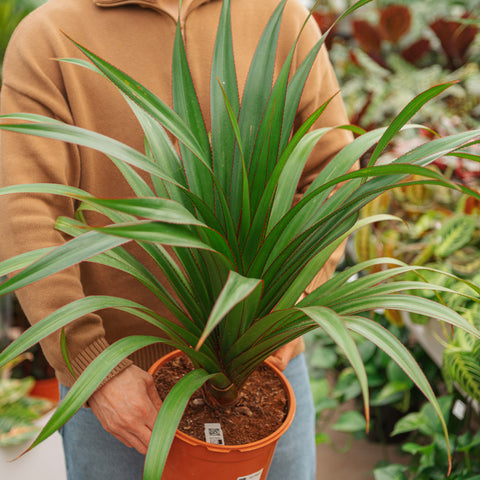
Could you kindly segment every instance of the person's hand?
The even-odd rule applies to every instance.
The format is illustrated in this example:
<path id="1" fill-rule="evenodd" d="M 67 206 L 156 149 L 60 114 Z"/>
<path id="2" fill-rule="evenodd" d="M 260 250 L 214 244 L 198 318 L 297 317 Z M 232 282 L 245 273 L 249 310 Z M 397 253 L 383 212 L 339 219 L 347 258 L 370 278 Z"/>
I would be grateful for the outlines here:
<path id="1" fill-rule="evenodd" d="M 161 403 L 152 376 L 137 366 L 132 365 L 110 380 L 90 397 L 89 402 L 90 407 L 105 429 L 129 447 L 133 447 L 142 454 L 146 454 L 152 431 Z"/>
<path id="2" fill-rule="evenodd" d="M 301 342 L 301 336 L 285 345 L 279 349 L 273 354 L 269 357 L 269 361 L 270 361 L 278 368 L 282 371 L 285 369 L 295 353 L 298 346 L 299 342 Z"/>

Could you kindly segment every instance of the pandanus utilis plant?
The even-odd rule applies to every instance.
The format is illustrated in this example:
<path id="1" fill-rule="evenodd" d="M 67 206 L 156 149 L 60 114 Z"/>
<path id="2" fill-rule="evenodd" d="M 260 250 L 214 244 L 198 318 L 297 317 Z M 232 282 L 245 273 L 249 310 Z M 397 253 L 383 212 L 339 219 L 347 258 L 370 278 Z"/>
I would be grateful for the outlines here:
<path id="1" fill-rule="evenodd" d="M 77 380 L 33 445 L 40 443 L 72 416 L 88 399 L 114 366 L 135 350 L 160 341 L 183 352 L 196 368 L 177 383 L 165 400 L 157 418 L 145 463 L 145 479 L 159 478 L 182 412 L 192 394 L 204 384 L 209 398 L 221 404 L 233 402 L 239 390 L 259 364 L 279 348 L 315 328 L 323 328 L 344 351 L 360 380 L 367 418 L 369 400 L 367 375 L 353 337 L 360 335 L 375 343 L 400 365 L 431 402 L 447 430 L 437 400 L 420 367 L 401 343 L 364 313 L 378 309 L 404 310 L 434 317 L 480 338 L 480 332 L 459 314 L 437 302 L 415 296 L 413 290 L 432 289 L 441 292 L 448 289 L 421 281 L 403 281 L 400 276 L 413 269 L 397 259 L 372 259 L 340 273 L 298 301 L 313 278 L 347 237 L 366 224 L 392 218 L 385 214 L 359 220 L 359 211 L 369 202 L 413 174 L 427 182 L 461 190 L 478 198 L 478 194 L 425 167 L 442 155 L 460 151 L 479 138 L 480 130 L 465 132 L 427 142 L 386 164 L 377 161 L 399 130 L 419 127 L 406 124 L 421 106 L 445 90 L 450 84 L 435 86 L 412 100 L 388 127 L 367 132 L 345 125 L 357 135 L 318 175 L 298 203 L 292 206 L 297 182 L 316 142 L 332 128 L 310 130 L 326 107 L 325 103 L 294 131 L 294 118 L 308 73 L 324 41 L 325 33 L 294 73 L 290 72 L 295 44 L 272 85 L 266 78 L 273 75 L 276 41 L 286 0 L 279 2 L 260 40 L 239 102 L 230 25 L 230 0 L 223 1 L 211 71 L 211 126 L 204 123 L 189 69 L 180 29 L 176 36 L 173 55 L 173 110 L 142 85 L 81 45 L 76 45 L 88 60 L 68 59 L 63 60 L 98 72 L 116 86 L 133 110 L 144 131 L 146 148 L 143 153 L 101 134 L 32 114 L 13 114 L 0 118 L 0 129 L 55 139 L 98 150 L 114 161 L 135 193 L 135 198 L 104 199 L 68 185 L 48 184 L 16 185 L 0 189 L 0 195 L 30 192 L 60 195 L 75 199 L 80 205 L 77 218 L 59 218 L 55 227 L 72 238 L 59 247 L 31 251 L 0 263 L 0 275 L 16 273 L 0 285 L 0 294 L 6 294 L 81 262 L 98 262 L 131 274 L 160 298 L 178 321 L 172 322 L 146 307 L 121 297 L 89 296 L 65 306 L 34 325 L 0 354 L 0 365 L 82 315 L 109 307 L 126 311 L 160 328 L 162 336 L 128 336 L 113 344 L 95 359 Z M 134 241 L 157 262 L 179 298 L 173 298 L 144 266 L 138 264 L 123 247 Z M 86 224 L 81 212 L 90 208 L 111 219 L 105 227 Z M 371 151 L 367 168 L 351 170 L 365 152 Z M 374 264 L 390 266 L 362 277 L 355 275 Z M 346 11 L 342 18 L 369 1 L 362 0 Z M 175 149 L 170 136 L 177 138 L 180 149 Z M 480 290 L 471 284 L 473 298 Z M 152 180 L 145 183 L 138 171 Z"/>

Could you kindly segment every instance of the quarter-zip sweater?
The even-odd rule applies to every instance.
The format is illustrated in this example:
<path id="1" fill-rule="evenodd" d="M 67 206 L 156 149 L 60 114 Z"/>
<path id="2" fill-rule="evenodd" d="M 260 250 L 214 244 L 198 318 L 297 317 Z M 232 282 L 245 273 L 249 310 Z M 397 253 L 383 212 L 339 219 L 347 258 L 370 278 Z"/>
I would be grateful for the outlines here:
<path id="1" fill-rule="evenodd" d="M 91 71 L 56 59 L 82 56 L 64 33 L 139 81 L 168 104 L 172 106 L 172 52 L 176 20 L 166 9 L 163 0 L 50 0 L 23 20 L 11 39 L 4 62 L 1 113 L 28 112 L 44 115 L 107 135 L 142 151 L 144 147 L 142 131 L 127 103 L 108 81 Z M 96 196 L 116 198 L 133 196 L 130 188 L 111 161 L 97 151 L 60 142 L 5 132 L 1 135 L 0 178 L 2 185 L 46 182 L 76 186 Z M 68 303 L 89 295 L 109 295 L 127 298 L 144 305 L 173 320 L 172 315 L 152 293 L 128 275 L 96 263 L 84 262 L 18 291 L 18 298 L 30 322 L 34 323 Z M 3 259 L 34 249 L 62 244 L 67 239 L 53 227 L 58 216 L 73 216 L 77 205 L 71 199 L 43 194 L 18 194 L 0 198 L 0 254 Z M 158 329 L 124 312 L 107 309 L 84 316 L 66 327 L 67 345 L 74 371 L 77 375 L 110 344 L 127 335 L 159 335 Z M 180 18 L 190 68 L 206 124 L 210 126 L 209 107 L 209 89 L 211 61 L 222 0 L 189 0 L 183 7 Z M 257 42 L 278 0 L 232 0 L 232 25 L 235 61 L 241 95 Z M 339 89 L 326 53 L 323 48 L 306 83 L 296 121 L 297 126 Z M 345 131 L 336 130 L 328 135 L 318 144 L 303 173 L 298 189 L 300 195 L 328 160 L 351 139 Z M 276 66 L 277 73 L 306 18 L 307 10 L 296 0 L 288 0 L 281 25 Z M 74 379 L 62 358 L 59 336 L 57 332 L 41 342 L 43 349 L 63 385 L 72 386 Z M 167 349 L 161 343 L 135 353 L 110 374 L 116 374 L 132 362 L 145 369 Z M 320 36 L 314 21 L 309 21 L 296 50 L 293 64 L 294 70 Z M 340 125 L 348 123 L 341 100 L 337 95 L 315 127 Z M 175 295 L 162 273 L 135 243 L 126 248 L 155 273 L 170 292 Z M 340 256 L 339 251 L 319 275 L 325 279 L 331 274 Z M 105 224 L 105 218 L 87 212 L 87 221 L 91 224 Z"/>

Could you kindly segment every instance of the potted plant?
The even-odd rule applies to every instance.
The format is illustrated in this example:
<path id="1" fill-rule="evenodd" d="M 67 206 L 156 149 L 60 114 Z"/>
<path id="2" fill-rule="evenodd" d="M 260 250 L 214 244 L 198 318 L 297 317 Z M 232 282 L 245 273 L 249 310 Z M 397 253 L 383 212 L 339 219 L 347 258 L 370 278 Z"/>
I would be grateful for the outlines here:
<path id="1" fill-rule="evenodd" d="M 22 362 L 18 362 L 11 370 L 9 374 L 12 378 L 21 379 L 26 377 L 34 381 L 33 388 L 30 395 L 51 400 L 58 403 L 59 397 L 59 392 L 58 381 L 55 376 L 55 371 L 48 363 L 39 345 L 35 345 L 28 350 L 27 354 Z M 28 322 L 16 298 L 12 295 L 8 295 L 0 298 L 0 348 L 2 350 L 23 332 L 28 326 Z"/>
<path id="2" fill-rule="evenodd" d="M 0 369 L 0 447 L 4 447 L 18 444 L 33 440 L 42 429 L 34 422 L 54 407 L 55 403 L 45 398 L 35 398 L 32 393 L 34 387 L 35 381 L 32 377 L 26 377 L 18 379 L 14 378 L 10 378 L 10 372 L 17 365 L 32 356 L 27 354 L 23 354 L 9 362 Z"/>
<path id="3" fill-rule="evenodd" d="M 351 333 L 367 337 L 390 355 L 421 389 L 436 410 L 447 433 L 439 405 L 422 372 L 409 353 L 391 334 L 359 313 L 382 307 L 428 314 L 479 336 L 480 332 L 453 311 L 437 303 L 400 292 L 422 288 L 447 289 L 422 282 L 383 282 L 411 269 L 397 260 L 375 259 L 341 273 L 297 303 L 300 296 L 335 249 L 356 229 L 385 215 L 357 222 L 359 209 L 413 172 L 432 180 L 477 195 L 424 167 L 436 158 L 478 139 L 480 131 L 472 131 L 436 139 L 396 159 L 389 165 L 375 165 L 385 146 L 423 104 L 449 86 L 436 86 L 413 100 L 389 127 L 362 134 L 323 169 L 299 203 L 291 208 L 296 182 L 315 143 L 328 129 L 308 131 L 327 105 L 322 106 L 292 135 L 293 119 L 310 66 L 324 40 L 325 34 L 289 80 L 294 45 L 272 88 L 264 79 L 264 69 L 273 66 L 275 42 L 285 1 L 280 1 L 259 42 L 240 108 L 234 101 L 237 91 L 229 17 L 230 1 L 223 1 L 211 76 L 212 117 L 217 120 L 210 131 L 202 123 L 179 30 L 176 38 L 173 57 L 176 76 L 173 111 L 136 81 L 78 44 L 90 61 L 67 60 L 102 73 L 123 93 L 142 125 L 150 150 L 144 154 L 104 136 L 32 114 L 15 114 L 2 119 L 1 129 L 55 138 L 98 149 L 115 161 L 136 194 L 136 198 L 104 199 L 72 187 L 47 184 L 6 187 L 0 191 L 2 195 L 18 192 L 46 192 L 70 197 L 82 203 L 77 219 L 58 219 L 57 228 L 74 238 L 58 248 L 31 252 L 2 263 L 4 274 L 20 270 L 0 286 L 2 295 L 82 261 L 97 261 L 131 273 L 165 301 L 179 322 L 174 324 L 143 306 L 117 297 L 87 297 L 66 306 L 36 324 L 0 355 L 0 365 L 83 314 L 105 308 L 125 309 L 162 329 L 163 337 L 128 336 L 107 348 L 81 375 L 35 442 L 34 446 L 60 427 L 91 395 L 116 364 L 137 349 L 159 341 L 181 350 L 195 367 L 174 386 L 160 410 L 146 457 L 144 479 L 160 478 L 183 411 L 191 395 L 203 385 L 208 400 L 222 405 L 234 402 L 239 390 L 262 362 L 284 344 L 320 326 L 341 346 L 359 377 L 368 420 L 368 390 L 365 370 Z M 134 240 L 157 259 L 180 299 L 180 303 L 164 294 L 151 274 L 133 261 L 121 246 Z M 111 219 L 111 225 L 97 228 L 82 221 L 81 209 L 100 211 Z M 370 264 L 393 264 L 393 268 L 348 282 L 353 275 Z M 368 167 L 348 173 L 361 155 L 375 145 Z M 154 190 L 141 181 L 132 165 L 150 174 Z M 174 150 L 164 127 L 180 141 L 180 155 Z M 172 246 L 182 269 L 175 268 L 176 263 L 163 246 Z M 225 184 L 225 173 L 233 172 L 235 189 Z M 262 472 L 241 473 L 265 478 L 268 468 L 265 464 Z M 187 182 L 191 173 L 202 181 L 196 184 Z M 362 0 L 348 10 L 347 14 L 369 1 Z M 182 158 L 195 170 L 184 172 Z M 153 161 L 161 155 L 162 165 Z"/>

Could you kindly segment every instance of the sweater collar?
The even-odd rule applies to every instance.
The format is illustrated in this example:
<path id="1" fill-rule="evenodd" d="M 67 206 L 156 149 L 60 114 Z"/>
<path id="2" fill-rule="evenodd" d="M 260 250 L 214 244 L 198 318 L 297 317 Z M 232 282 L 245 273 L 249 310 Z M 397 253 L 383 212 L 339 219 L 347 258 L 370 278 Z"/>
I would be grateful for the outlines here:
<path id="1" fill-rule="evenodd" d="M 100 7 L 114 7 L 128 5 L 137 5 L 142 7 L 149 8 L 159 11 L 165 11 L 162 7 L 163 0 L 92 0 L 96 5 Z M 205 3 L 212 1 L 213 0 L 192 0 L 188 8 L 188 12 L 195 8 Z"/>

